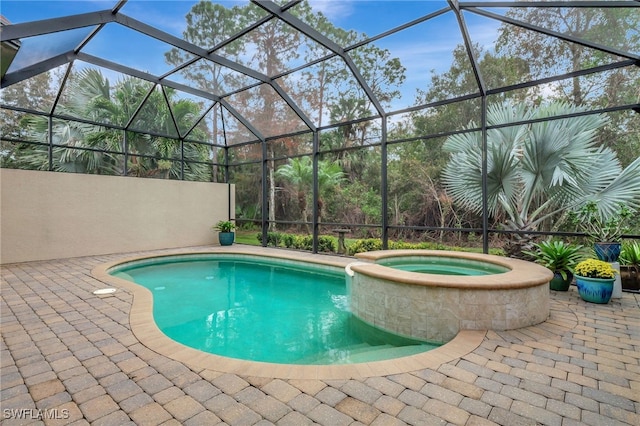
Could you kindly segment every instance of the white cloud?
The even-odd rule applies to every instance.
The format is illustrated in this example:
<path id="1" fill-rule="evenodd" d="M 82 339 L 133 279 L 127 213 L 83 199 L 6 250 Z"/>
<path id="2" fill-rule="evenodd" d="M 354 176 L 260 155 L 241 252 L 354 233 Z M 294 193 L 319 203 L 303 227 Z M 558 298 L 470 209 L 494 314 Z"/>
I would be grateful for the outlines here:
<path id="1" fill-rule="evenodd" d="M 353 2 L 349 0 L 308 0 L 313 10 L 317 12 L 322 12 L 330 21 L 334 23 L 349 17 L 354 11 Z"/>
<path id="2" fill-rule="evenodd" d="M 146 23 L 175 36 L 182 37 L 184 29 L 186 28 L 185 15 L 190 10 L 188 2 L 180 2 L 154 7 L 152 3 L 145 1 L 130 1 L 122 8 L 121 12 L 126 15 Z"/>

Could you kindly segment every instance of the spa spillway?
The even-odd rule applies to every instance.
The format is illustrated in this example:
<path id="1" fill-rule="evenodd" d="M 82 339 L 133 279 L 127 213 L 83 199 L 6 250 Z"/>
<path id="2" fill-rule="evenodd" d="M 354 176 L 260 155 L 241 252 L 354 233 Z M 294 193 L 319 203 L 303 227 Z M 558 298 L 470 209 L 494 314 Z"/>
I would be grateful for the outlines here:
<path id="1" fill-rule="evenodd" d="M 367 322 L 398 334 L 436 342 L 450 341 L 460 330 L 505 330 L 521 328 L 543 322 L 549 317 L 549 282 L 554 275 L 548 269 L 530 262 L 490 255 L 447 251 L 415 250 L 386 250 L 362 253 L 355 255 L 361 260 L 348 265 L 347 270 L 349 277 L 348 282 L 352 313 Z"/>

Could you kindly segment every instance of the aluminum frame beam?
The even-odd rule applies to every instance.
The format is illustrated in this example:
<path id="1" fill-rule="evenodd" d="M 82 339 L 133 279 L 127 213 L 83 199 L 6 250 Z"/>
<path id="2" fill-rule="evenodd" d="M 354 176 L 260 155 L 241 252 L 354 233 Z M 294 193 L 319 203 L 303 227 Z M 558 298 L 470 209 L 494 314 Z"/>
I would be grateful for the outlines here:
<path id="1" fill-rule="evenodd" d="M 459 7 L 459 4 L 457 0 L 447 0 L 451 7 L 451 8 L 455 15 L 458 22 L 467 54 L 469 58 L 473 73 L 481 95 L 485 96 L 487 90 L 479 68 L 478 61 L 474 52 L 470 36 L 463 16 Z"/>
<path id="2" fill-rule="evenodd" d="M 219 103 L 223 106 L 250 131 L 260 140 L 264 140 L 264 135 L 253 126 L 236 110 L 223 99 L 213 94 L 168 80 L 162 80 L 157 76 L 115 63 L 107 60 L 83 53 L 77 53 L 77 59 L 86 62 L 125 74 L 133 76 L 152 83 L 166 86 Z"/>
<path id="3" fill-rule="evenodd" d="M 557 1 L 498 1 L 494 2 L 478 1 L 466 1 L 462 0 L 460 4 L 462 8 L 473 7 L 480 7 L 501 8 L 508 7 L 541 8 L 588 8 L 609 7 L 617 8 L 638 7 L 637 0 L 631 1 L 628 0 L 624 1 L 583 0 Z"/>
<path id="4" fill-rule="evenodd" d="M 111 10 L 98 11 L 56 18 L 35 21 L 2 26 L 0 32 L 0 40 L 5 41 L 25 38 L 57 32 L 109 23 L 115 21 L 115 17 Z"/>
<path id="5" fill-rule="evenodd" d="M 73 49 L 69 51 L 55 56 L 48 59 L 13 72 L 5 74 L 1 81 L 1 88 L 4 88 L 20 82 L 27 79 L 48 71 L 59 66 L 71 63 L 75 59 L 76 55 Z"/>
<path id="6" fill-rule="evenodd" d="M 186 41 L 122 14 L 118 13 L 116 16 L 116 22 L 127 27 L 200 57 L 246 75 L 271 86 L 283 99 L 311 130 L 315 129 L 315 125 L 288 95 L 283 89 L 268 76 L 250 68 L 230 60 Z"/>
<path id="7" fill-rule="evenodd" d="M 315 125 L 282 88 L 269 77 L 252 69 L 236 63 L 216 54 L 120 13 L 119 10 L 124 3 L 120 1 L 119 6 L 111 10 L 106 10 L 13 25 L 2 26 L 2 41 L 29 37 L 95 25 L 99 26 L 93 32 L 74 49 L 23 69 L 17 70 L 5 76 L 2 81 L 2 88 L 50 70 L 67 62 L 72 62 L 77 54 L 91 38 L 98 34 L 105 24 L 114 22 L 151 37 L 193 54 L 198 58 L 204 58 L 220 65 L 249 76 L 271 86 L 305 124 L 311 131 L 315 130 Z"/>
<path id="8" fill-rule="evenodd" d="M 497 20 L 546 35 L 586 47 L 629 59 L 640 61 L 640 56 L 632 53 L 594 43 L 580 38 L 544 28 L 511 18 L 481 9 L 468 7 L 464 9 L 476 14 Z"/>

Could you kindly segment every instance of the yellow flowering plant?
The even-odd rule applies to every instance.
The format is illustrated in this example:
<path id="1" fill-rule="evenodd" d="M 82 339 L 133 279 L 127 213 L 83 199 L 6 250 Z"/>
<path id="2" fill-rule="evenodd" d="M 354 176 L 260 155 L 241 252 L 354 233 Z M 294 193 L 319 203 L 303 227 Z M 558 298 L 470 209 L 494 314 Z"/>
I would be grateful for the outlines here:
<path id="1" fill-rule="evenodd" d="M 610 263 L 603 261 L 595 259 L 588 259 L 578 263 L 574 269 L 574 273 L 579 276 L 592 278 L 609 279 L 614 278 L 617 271 L 612 267 Z"/>

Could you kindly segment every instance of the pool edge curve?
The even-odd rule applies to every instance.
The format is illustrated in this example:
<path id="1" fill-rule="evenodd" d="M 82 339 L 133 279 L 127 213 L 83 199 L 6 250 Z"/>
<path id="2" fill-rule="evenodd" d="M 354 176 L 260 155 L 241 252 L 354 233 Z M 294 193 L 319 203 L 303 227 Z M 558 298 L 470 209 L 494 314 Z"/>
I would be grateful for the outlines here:
<path id="1" fill-rule="evenodd" d="M 488 330 L 461 330 L 452 340 L 437 348 L 419 354 L 386 360 L 352 364 L 326 365 L 311 365 L 281 364 L 241 360 L 212 354 L 188 347 L 173 340 L 163 334 L 157 326 L 153 317 L 153 299 L 151 291 L 138 284 L 110 275 L 109 270 L 124 263 L 147 259 L 178 255 L 235 254 L 261 256 L 289 260 L 310 262 L 344 268 L 355 259 L 334 256 L 314 255 L 309 253 L 249 247 L 234 246 L 222 248 L 214 247 L 202 250 L 177 250 L 159 254 L 128 257 L 98 265 L 92 269 L 91 273 L 93 277 L 112 287 L 123 289 L 133 296 L 129 318 L 132 334 L 146 347 L 162 355 L 192 367 L 247 376 L 287 379 L 317 379 L 322 380 L 360 378 L 406 373 L 426 368 L 432 368 L 461 357 L 473 351 L 480 345 Z"/>

